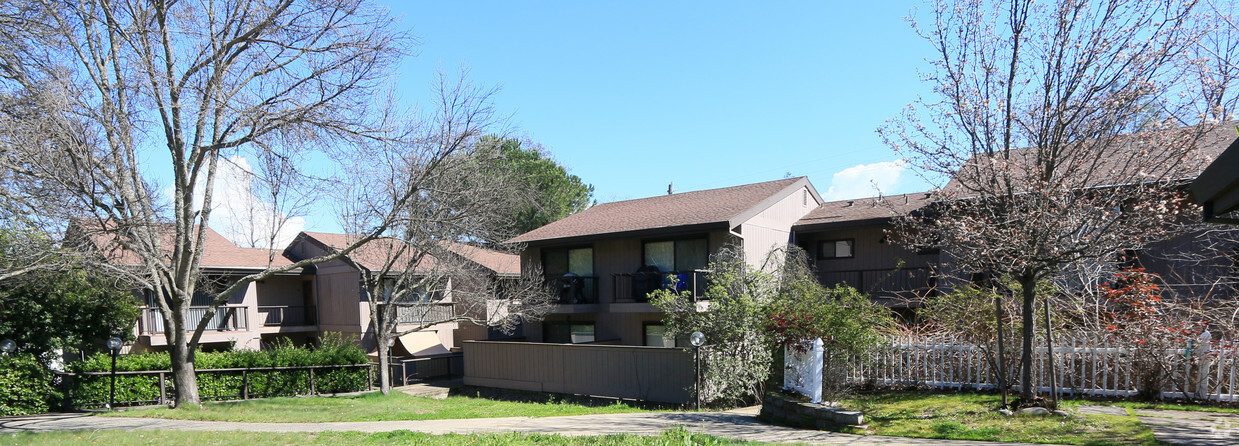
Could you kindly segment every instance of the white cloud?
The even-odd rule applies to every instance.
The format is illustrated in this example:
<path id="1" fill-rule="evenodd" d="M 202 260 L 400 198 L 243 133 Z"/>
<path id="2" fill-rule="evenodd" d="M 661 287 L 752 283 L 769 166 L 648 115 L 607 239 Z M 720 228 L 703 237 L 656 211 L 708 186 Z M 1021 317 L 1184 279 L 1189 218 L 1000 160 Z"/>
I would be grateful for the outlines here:
<path id="1" fill-rule="evenodd" d="M 286 217 L 279 209 L 254 194 L 254 172 L 245 157 L 235 156 L 227 160 L 220 162 L 213 187 L 212 198 L 211 228 L 239 246 L 245 247 L 268 248 L 272 242 L 271 231 L 275 227 L 274 247 L 279 248 L 286 246 L 306 225 L 303 217 Z"/>
<path id="2" fill-rule="evenodd" d="M 880 191 L 885 194 L 895 188 L 906 168 L 906 163 L 901 160 L 858 165 L 845 169 L 834 174 L 829 189 L 822 195 L 826 201 L 833 201 L 876 196 Z"/>

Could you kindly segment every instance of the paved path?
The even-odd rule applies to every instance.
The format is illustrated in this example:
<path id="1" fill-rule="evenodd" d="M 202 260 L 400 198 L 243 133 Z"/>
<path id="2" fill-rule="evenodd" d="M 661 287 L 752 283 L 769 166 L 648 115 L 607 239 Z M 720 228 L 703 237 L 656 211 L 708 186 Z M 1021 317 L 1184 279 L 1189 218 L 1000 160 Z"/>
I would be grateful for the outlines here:
<path id="1" fill-rule="evenodd" d="M 379 432 L 406 430 L 433 434 L 506 432 L 551 433 L 572 436 L 587 436 L 625 433 L 647 435 L 655 435 L 675 426 L 683 426 L 690 430 L 721 437 L 766 442 L 794 442 L 812 444 L 873 445 L 1011 445 L 1007 443 L 931 440 L 894 437 L 864 436 L 766 425 L 755 420 L 756 408 L 727 412 L 697 413 L 641 413 L 532 418 L 526 417 L 409 421 L 311 423 L 256 423 L 191 421 L 93 416 L 89 414 L 50 414 L 37 416 L 0 418 L 0 435 L 18 432 L 40 432 L 65 430 L 140 429 L 166 429 L 196 431 L 217 431 L 302 432 L 341 431 Z"/>
<path id="2" fill-rule="evenodd" d="M 1134 413 L 1141 422 L 1151 427 L 1157 440 L 1176 445 L 1211 445 L 1226 446 L 1239 444 L 1239 415 L 1197 411 L 1134 409 Z M 1128 416 L 1126 409 L 1113 406 L 1098 406 L 1086 405 L 1080 407 L 1079 412 L 1083 414 L 1100 414 Z"/>

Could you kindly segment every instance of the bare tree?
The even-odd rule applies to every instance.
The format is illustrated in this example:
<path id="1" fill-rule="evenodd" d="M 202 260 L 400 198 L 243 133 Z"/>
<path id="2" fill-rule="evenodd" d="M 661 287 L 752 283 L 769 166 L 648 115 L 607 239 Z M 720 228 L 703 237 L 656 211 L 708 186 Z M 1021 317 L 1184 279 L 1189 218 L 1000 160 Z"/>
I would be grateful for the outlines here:
<path id="1" fill-rule="evenodd" d="M 515 252 L 520 246 L 501 246 L 503 241 L 515 235 L 508 232 L 517 210 L 529 205 L 529 186 L 493 158 L 502 155 L 477 144 L 492 118 L 487 101 L 493 91 L 476 88 L 461 81 L 449 82 L 441 76 L 439 110 L 412 144 L 387 145 L 379 150 L 363 151 L 356 164 L 347 169 L 351 177 L 367 180 L 350 182 L 339 214 L 347 235 L 341 246 L 364 237 L 372 227 L 389 218 L 385 214 L 393 197 L 408 189 L 420 191 L 396 210 L 401 216 L 383 232 L 383 237 L 371 240 L 348 257 L 362 275 L 362 293 L 369 305 L 372 332 L 379 352 L 381 391 L 389 392 L 388 340 L 445 323 L 472 323 L 510 332 L 522 321 L 539 319 L 554 306 L 552 297 L 542 284 L 540 270 L 525 268 L 520 276 L 500 278 L 475 260 L 480 256 L 504 256 L 494 248 Z M 444 153 L 448 156 L 426 157 L 425 153 Z M 519 263 L 508 267 L 521 271 Z"/>
<path id="2" fill-rule="evenodd" d="M 46 219 L 47 230 L 72 220 L 77 234 L 106 253 L 123 253 L 126 265 L 100 255 L 97 265 L 152 291 L 166 325 L 178 406 L 199 404 L 193 361 L 198 342 L 216 308 L 233 292 L 269 275 L 341 257 L 421 214 L 429 182 L 399 182 L 378 200 L 368 202 L 371 215 L 350 244 L 328 255 L 248 275 L 224 286 L 207 290 L 215 298 L 202 320 L 188 320 L 187 309 L 202 280 L 200 270 L 203 242 L 216 202 L 212 192 L 221 164 L 234 156 L 295 160 L 304 151 L 319 150 L 344 167 L 358 165 L 363 156 L 390 156 L 384 148 L 416 145 L 416 127 L 388 101 L 378 101 L 393 65 L 411 41 L 386 13 L 363 1 L 297 2 L 290 0 L 238 0 L 222 2 L 68 1 L 43 0 L 27 5 L 0 5 L 0 27 L 13 43 L 0 50 L 0 86 L 15 107 L 4 109 L 2 162 L 7 196 Z M 422 150 L 399 152 L 425 177 L 433 176 L 461 145 L 421 145 Z M 442 118 L 433 125 L 441 139 L 472 138 L 481 123 Z M 263 184 L 280 185 L 278 176 L 257 168 Z M 457 97 L 461 105 L 484 107 L 484 102 Z M 339 185 L 355 179 L 329 178 Z M 388 172 L 385 177 L 396 177 L 410 172 Z M 342 196 L 319 196 L 323 199 L 349 199 Z M 455 106 L 453 113 L 471 113 Z"/>
<path id="3" fill-rule="evenodd" d="M 1011 277 L 1021 286 L 1022 318 L 1021 398 L 1024 405 L 1033 401 L 1032 362 L 1037 282 L 1057 274 L 1062 266 L 1112 257 L 1120 249 L 1137 247 L 1175 235 L 1175 224 L 1194 212 L 1184 200 L 1182 185 L 1209 160 L 1193 149 L 1219 146 L 1220 134 L 1207 134 L 1208 126 L 1180 127 L 1181 122 L 1200 122 L 1202 117 L 1181 115 L 1194 107 L 1183 103 L 1177 87 L 1183 77 L 1178 60 L 1199 36 L 1190 25 L 1193 3 L 1118 0 L 1033 2 L 1026 0 L 992 2 L 934 1 L 935 21 L 917 29 L 935 47 L 934 71 L 927 76 L 937 96 L 908 107 L 902 116 L 878 130 L 884 140 L 929 179 L 941 185 L 933 210 L 899 222 L 905 243 L 915 246 L 938 245 L 945 247 L 955 270 L 964 273 L 982 272 Z"/>

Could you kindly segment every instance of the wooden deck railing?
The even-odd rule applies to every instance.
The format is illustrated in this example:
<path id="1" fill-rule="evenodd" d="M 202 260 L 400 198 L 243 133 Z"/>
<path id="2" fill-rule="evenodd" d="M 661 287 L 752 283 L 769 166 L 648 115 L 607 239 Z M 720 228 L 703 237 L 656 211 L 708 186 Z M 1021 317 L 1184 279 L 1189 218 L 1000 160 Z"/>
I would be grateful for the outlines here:
<path id="1" fill-rule="evenodd" d="M 681 271 L 641 273 L 624 273 L 612 275 L 614 295 L 616 303 L 631 302 L 648 302 L 648 293 L 661 289 L 672 289 L 676 291 L 690 291 L 694 300 L 699 300 L 705 297 L 708 270 L 694 270 L 692 271 Z"/>
<path id="2" fill-rule="evenodd" d="M 823 271 L 819 273 L 819 279 L 822 284 L 828 287 L 837 284 L 844 284 L 852 287 L 861 292 L 876 296 L 883 296 L 900 295 L 914 293 L 922 294 L 936 287 L 936 279 L 929 268 L 925 267 L 894 269 L 845 270 L 835 271 Z"/>
<path id="3" fill-rule="evenodd" d="M 419 324 L 427 322 L 443 321 L 451 319 L 455 315 L 453 303 L 435 303 L 420 303 L 396 304 L 397 308 L 397 319 L 399 324 Z"/>
<path id="4" fill-rule="evenodd" d="M 314 306 L 258 306 L 259 319 L 264 327 L 271 326 L 304 326 L 316 324 Z"/>
<path id="5" fill-rule="evenodd" d="M 222 305 L 217 308 L 215 313 L 207 324 L 206 331 L 242 331 L 249 330 L 249 326 L 247 306 L 229 305 Z M 161 334 L 165 332 L 165 322 L 158 308 L 146 306 L 141 308 L 141 315 L 139 319 L 139 332 L 143 334 Z M 205 315 L 210 307 L 204 306 L 191 306 L 186 313 L 187 331 L 195 329 L 198 323 Z"/>

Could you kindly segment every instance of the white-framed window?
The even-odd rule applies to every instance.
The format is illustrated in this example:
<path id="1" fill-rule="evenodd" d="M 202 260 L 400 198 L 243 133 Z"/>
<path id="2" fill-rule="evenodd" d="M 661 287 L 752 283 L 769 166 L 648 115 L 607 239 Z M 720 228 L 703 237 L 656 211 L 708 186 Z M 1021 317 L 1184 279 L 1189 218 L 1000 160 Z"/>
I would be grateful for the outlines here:
<path id="1" fill-rule="evenodd" d="M 818 251 L 818 259 L 854 258 L 854 240 L 850 239 L 840 239 L 838 240 L 826 240 L 819 242 Z"/>

